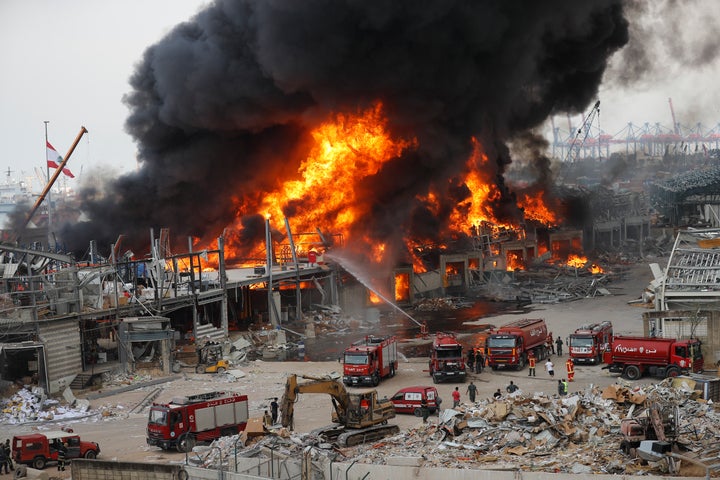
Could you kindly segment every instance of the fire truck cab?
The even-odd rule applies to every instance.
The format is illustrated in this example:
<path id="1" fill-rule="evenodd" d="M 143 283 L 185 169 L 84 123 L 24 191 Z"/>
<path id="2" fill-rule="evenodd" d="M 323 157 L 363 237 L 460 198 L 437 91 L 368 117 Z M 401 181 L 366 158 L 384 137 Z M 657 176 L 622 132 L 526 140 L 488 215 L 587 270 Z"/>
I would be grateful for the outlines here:
<path id="1" fill-rule="evenodd" d="M 598 364 L 602 363 L 604 352 L 608 350 L 613 340 L 613 327 L 611 321 L 603 321 L 605 322 L 584 325 L 575 330 L 575 332 L 570 335 L 568 348 L 570 356 L 575 363 L 583 363 Z"/>
<path id="2" fill-rule="evenodd" d="M 395 336 L 379 337 L 370 335 L 354 343 L 343 352 L 343 383 L 348 386 L 367 385 L 377 386 L 382 379 L 394 376 L 398 367 L 397 340 Z"/>
<path id="3" fill-rule="evenodd" d="M 463 348 L 453 333 L 438 332 L 434 338 L 429 365 L 429 371 L 435 384 L 445 381 L 449 381 L 464 382 L 467 376 L 465 361 L 463 354 Z"/>

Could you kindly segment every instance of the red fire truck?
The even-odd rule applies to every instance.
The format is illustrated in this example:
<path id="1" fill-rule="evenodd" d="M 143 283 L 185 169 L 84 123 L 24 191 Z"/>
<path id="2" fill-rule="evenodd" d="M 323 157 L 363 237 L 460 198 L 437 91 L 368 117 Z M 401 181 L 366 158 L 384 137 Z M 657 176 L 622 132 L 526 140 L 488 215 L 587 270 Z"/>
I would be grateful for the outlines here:
<path id="1" fill-rule="evenodd" d="M 529 352 L 533 351 L 537 361 L 547 357 L 548 353 L 546 342 L 548 334 L 545 319 L 521 319 L 506 324 L 492 331 L 487 337 L 485 342 L 487 361 L 490 367 L 494 370 L 500 367 L 513 367 L 517 370 L 521 370 L 525 366 Z"/>
<path id="2" fill-rule="evenodd" d="M 233 435 L 244 430 L 248 419 L 248 396 L 230 392 L 209 392 L 190 396 L 172 399 L 171 403 L 165 404 L 153 403 L 150 410 L 147 427 L 147 444 L 157 446 L 165 450 L 175 448 L 182 453 L 192 450 L 196 443 L 212 441 L 220 437 Z"/>
<path id="3" fill-rule="evenodd" d="M 648 337 L 616 336 L 613 340 L 610 350 L 604 353 L 604 361 L 608 364 L 602 369 L 608 369 L 613 373 L 618 373 L 630 380 L 636 380 L 646 373 L 652 376 L 665 378 L 674 377 L 691 372 L 696 373 L 702 372 L 704 367 L 704 361 L 701 349 L 701 342 L 696 339 L 677 340 L 668 338 Z"/>
<path id="4" fill-rule="evenodd" d="M 610 348 L 613 338 L 613 327 L 611 321 L 603 321 L 605 322 L 591 324 L 582 326 L 575 330 L 569 337 L 569 354 L 575 363 L 583 363 L 598 364 L 603 361 L 603 352 Z"/>
<path id="5" fill-rule="evenodd" d="M 347 386 L 366 385 L 377 386 L 381 379 L 394 376 L 398 368 L 397 340 L 395 336 L 377 337 L 370 335 L 354 343 L 344 351 L 343 360 L 343 381 Z"/>
<path id="6" fill-rule="evenodd" d="M 433 343 L 429 365 L 430 374 L 435 384 L 445 381 L 457 381 L 464 382 L 467 374 L 466 367 L 463 355 L 463 348 L 453 333 L 437 332 Z"/>

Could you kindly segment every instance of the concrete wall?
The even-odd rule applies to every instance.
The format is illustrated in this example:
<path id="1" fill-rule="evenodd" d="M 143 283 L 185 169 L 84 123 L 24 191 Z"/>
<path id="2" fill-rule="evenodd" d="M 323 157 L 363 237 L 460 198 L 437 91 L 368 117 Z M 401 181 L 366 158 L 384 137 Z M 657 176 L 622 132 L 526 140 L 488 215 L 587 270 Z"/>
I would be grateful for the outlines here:
<path id="1" fill-rule="evenodd" d="M 311 472 L 305 472 L 307 480 L 354 480 L 377 479 L 410 480 L 435 480 L 439 478 L 450 478 L 454 480 L 616 480 L 620 477 L 624 480 L 697 480 L 698 477 L 662 476 L 643 475 L 639 476 L 600 474 L 589 473 L 567 474 L 517 471 L 513 470 L 488 470 L 427 467 L 423 465 L 424 459 L 417 457 L 394 457 L 385 459 L 395 465 L 373 465 L 350 462 L 338 463 L 327 462 L 323 471 L 318 470 L 315 463 Z M 71 463 L 73 480 L 171 480 L 250 480 L 274 478 L 287 480 L 301 478 L 301 469 L 300 460 L 292 459 L 276 459 L 271 467 L 269 459 L 247 458 L 238 458 L 237 474 L 232 467 L 222 471 L 182 465 L 169 465 L 145 463 L 119 462 L 77 459 Z M 225 460 L 234 466 L 234 459 L 229 458 Z"/>
<path id="2" fill-rule="evenodd" d="M 52 394 L 60 392 L 69 385 L 78 373 L 82 371 L 82 344 L 79 326 L 77 319 L 67 319 L 44 322 L 38 322 L 39 341 L 45 345 L 46 359 L 46 366 L 48 378 L 48 392 Z"/>
<path id="3" fill-rule="evenodd" d="M 131 462 L 123 462 L 96 460 L 74 459 L 71 463 L 72 480 L 183 480 L 183 476 L 180 472 L 184 469 L 182 465 L 159 464 Z M 218 478 L 216 471 L 215 478 Z"/>

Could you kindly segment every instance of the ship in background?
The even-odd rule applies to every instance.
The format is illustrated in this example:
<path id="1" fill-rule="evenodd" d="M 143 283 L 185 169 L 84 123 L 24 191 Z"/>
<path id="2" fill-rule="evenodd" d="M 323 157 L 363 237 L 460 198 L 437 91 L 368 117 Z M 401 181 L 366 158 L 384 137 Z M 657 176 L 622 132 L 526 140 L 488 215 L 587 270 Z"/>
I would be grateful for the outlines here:
<path id="1" fill-rule="evenodd" d="M 49 222 L 56 226 L 67 220 L 69 215 L 76 219 L 79 210 L 75 203 L 77 197 L 74 190 L 68 186 L 66 181 L 55 186 L 45 200 L 39 207 L 30 222 L 18 233 L 18 225 L 12 225 L 13 212 L 18 208 L 25 212 L 29 211 L 40 196 L 47 179 L 39 168 L 35 169 L 34 175 L 22 170 L 18 175 L 8 167 L 0 176 L 0 241 L 11 242 L 19 241 L 23 244 L 28 245 L 36 242 L 47 243 Z M 48 207 L 52 205 L 52 217 L 48 215 Z M 50 250 L 56 250 L 52 244 Z"/>
<path id="2" fill-rule="evenodd" d="M 0 214 L 3 225 L 8 215 L 19 205 L 33 202 L 32 182 L 25 179 L 18 179 L 13 176 L 9 166 L 0 184 Z"/>

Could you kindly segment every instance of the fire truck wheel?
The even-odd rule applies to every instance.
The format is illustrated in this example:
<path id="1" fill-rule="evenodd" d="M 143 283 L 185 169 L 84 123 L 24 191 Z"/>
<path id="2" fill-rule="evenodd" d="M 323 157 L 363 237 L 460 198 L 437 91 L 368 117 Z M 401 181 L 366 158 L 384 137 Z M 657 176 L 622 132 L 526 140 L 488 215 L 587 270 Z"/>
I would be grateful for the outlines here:
<path id="1" fill-rule="evenodd" d="M 372 385 L 374 386 L 378 386 L 380 382 L 379 376 L 376 373 L 372 378 Z"/>
<path id="2" fill-rule="evenodd" d="M 641 375 L 640 369 L 636 366 L 634 365 L 630 365 L 625 368 L 624 375 L 628 380 L 637 380 Z"/>
<path id="3" fill-rule="evenodd" d="M 671 377 L 673 378 L 679 376 L 681 373 L 680 369 L 676 367 L 672 366 L 666 370 L 666 379 L 667 377 Z"/>
<path id="4" fill-rule="evenodd" d="M 438 384 L 439 383 L 438 378 L 437 376 L 433 375 L 433 382 L 434 384 Z"/>
<path id="5" fill-rule="evenodd" d="M 422 416 L 422 412 L 421 408 L 417 407 L 419 408 L 415 408 L 413 412 L 415 417 L 420 417 Z"/>
<path id="6" fill-rule="evenodd" d="M 181 453 L 185 453 L 191 451 L 195 445 L 195 440 L 193 436 L 189 434 L 186 434 L 181 436 L 178 442 L 177 446 L 177 450 Z"/>

